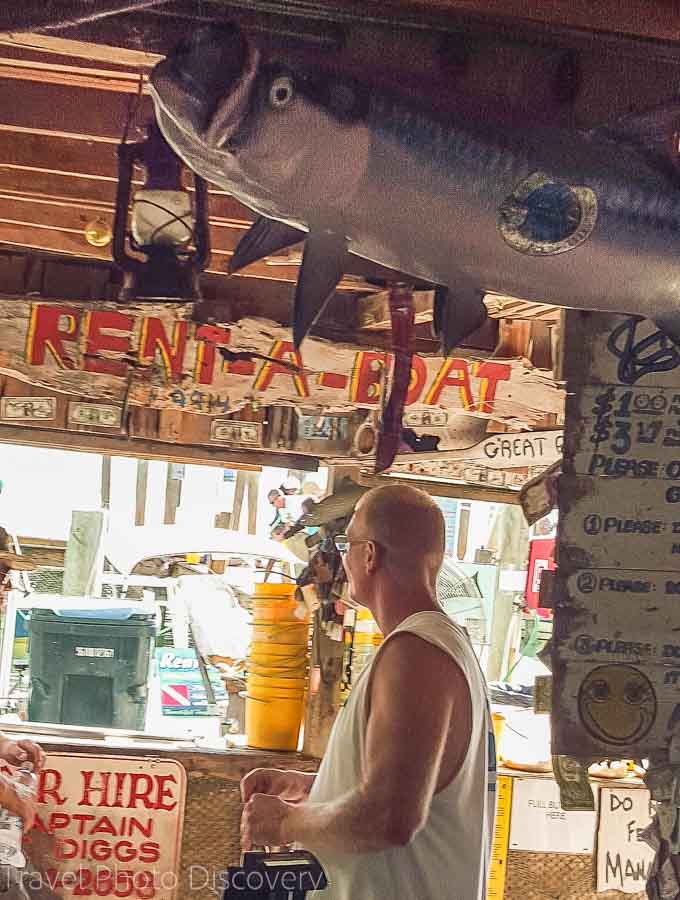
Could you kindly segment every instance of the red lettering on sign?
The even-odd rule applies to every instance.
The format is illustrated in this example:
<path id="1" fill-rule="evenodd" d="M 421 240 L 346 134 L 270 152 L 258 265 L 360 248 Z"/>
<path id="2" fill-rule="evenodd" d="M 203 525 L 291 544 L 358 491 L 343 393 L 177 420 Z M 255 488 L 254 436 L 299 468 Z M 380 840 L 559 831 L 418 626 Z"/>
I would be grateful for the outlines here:
<path id="1" fill-rule="evenodd" d="M 427 377 L 427 369 L 423 359 L 417 356 L 413 356 L 409 387 L 405 403 L 406 406 L 412 404 L 418 400 L 425 384 Z"/>
<path id="2" fill-rule="evenodd" d="M 173 774 L 163 775 L 155 776 L 158 794 L 156 803 L 154 808 L 167 811 L 171 811 L 176 808 L 178 802 L 174 799 L 174 793 L 172 789 L 167 783 L 174 785 L 178 782 Z M 173 801 L 166 805 L 164 801 L 169 798 Z"/>
<path id="3" fill-rule="evenodd" d="M 464 410 L 471 410 L 474 405 L 470 383 L 469 365 L 466 360 L 458 358 L 451 358 L 445 360 L 424 400 L 425 405 L 437 405 L 443 392 L 446 387 L 457 387 L 459 391 L 462 405 Z"/>
<path id="4" fill-rule="evenodd" d="M 182 378 L 188 331 L 188 321 L 179 321 L 174 324 L 172 343 L 169 339 L 162 321 L 154 317 L 150 317 L 143 320 L 140 344 L 140 362 L 144 363 L 155 360 L 157 350 L 159 350 L 166 370 L 167 377 L 174 381 L 178 381 Z"/>
<path id="5" fill-rule="evenodd" d="M 498 384 L 501 381 L 510 381 L 512 370 L 511 364 L 485 361 L 473 364 L 473 374 L 480 379 L 479 398 L 476 411 L 484 413 L 492 413 Z"/>
<path id="6" fill-rule="evenodd" d="M 45 365 L 46 352 L 48 349 L 60 368 L 71 369 L 77 368 L 75 361 L 67 355 L 63 342 L 77 342 L 80 320 L 80 310 L 73 307 L 36 303 L 32 304 L 26 344 L 26 360 L 30 365 Z"/>
<path id="7" fill-rule="evenodd" d="M 50 833 L 59 829 L 68 827 L 72 818 L 68 814 L 62 813 L 52 813 L 49 818 L 47 829 Z"/>
<path id="8" fill-rule="evenodd" d="M 52 801 L 58 806 L 62 806 L 66 802 L 66 798 L 60 795 L 59 790 L 62 783 L 62 774 L 57 770 L 50 768 L 43 768 L 39 774 L 37 798 L 38 803 L 43 804 Z"/>
<path id="9" fill-rule="evenodd" d="M 157 843 L 148 841 L 141 844 L 139 850 L 139 861 L 143 863 L 153 863 L 159 861 L 160 857 L 160 845 Z"/>
<path id="10" fill-rule="evenodd" d="M 348 376 L 340 373 L 330 372 L 322 372 L 318 374 L 317 382 L 320 387 L 324 387 L 332 389 L 344 389 L 347 385 L 349 378 Z"/>
<path id="11" fill-rule="evenodd" d="M 159 808 L 151 797 L 155 786 L 154 779 L 146 773 L 130 773 L 130 790 L 128 808 L 136 808 L 138 799 L 146 808 Z"/>
<path id="12" fill-rule="evenodd" d="M 91 834 L 99 834 L 97 833 L 108 834 L 113 836 L 117 836 L 118 832 L 110 819 L 106 816 L 101 816 L 89 832 Z"/>
<path id="13" fill-rule="evenodd" d="M 104 351 L 126 354 L 131 353 L 131 333 L 134 327 L 135 317 L 114 311 L 94 310 L 87 313 L 84 330 L 86 337 L 86 347 L 83 367 L 86 371 L 120 377 L 125 377 L 129 367 L 129 363 L 123 360 L 98 357 L 99 352 Z M 103 333 L 103 328 L 107 331 L 125 332 L 125 334 L 115 334 Z"/>
<path id="14" fill-rule="evenodd" d="M 350 401 L 365 404 L 378 404 L 381 396 L 383 375 L 386 362 L 386 353 L 371 351 L 362 351 L 356 354 L 351 378 L 350 395 Z"/>
<path id="15" fill-rule="evenodd" d="M 108 792 L 111 773 L 107 772 L 98 773 L 93 771 L 81 771 L 83 783 L 83 793 L 77 805 L 84 806 L 107 807 L 111 805 L 108 800 Z M 101 785 L 93 783 L 96 775 L 101 775 Z M 95 802 L 93 798 L 93 794 L 99 795 L 99 802 Z"/>
<path id="16" fill-rule="evenodd" d="M 198 383 L 206 385 L 212 384 L 214 377 L 216 350 L 218 346 L 228 347 L 231 336 L 231 329 L 208 325 L 203 325 L 196 328 L 195 337 L 197 342 L 196 357 L 195 378 Z M 255 373 L 255 363 L 251 360 L 236 360 L 232 362 L 223 359 L 220 371 L 232 374 L 250 376 Z"/>
<path id="17" fill-rule="evenodd" d="M 309 397 L 310 393 L 300 354 L 294 348 L 291 341 L 276 340 L 273 345 L 268 355 L 276 360 L 284 360 L 288 358 L 299 369 L 297 373 L 288 367 L 276 362 L 266 361 L 263 365 L 254 383 L 255 390 L 264 391 L 268 389 L 275 375 L 284 375 L 292 378 L 298 395 L 304 398 Z"/>

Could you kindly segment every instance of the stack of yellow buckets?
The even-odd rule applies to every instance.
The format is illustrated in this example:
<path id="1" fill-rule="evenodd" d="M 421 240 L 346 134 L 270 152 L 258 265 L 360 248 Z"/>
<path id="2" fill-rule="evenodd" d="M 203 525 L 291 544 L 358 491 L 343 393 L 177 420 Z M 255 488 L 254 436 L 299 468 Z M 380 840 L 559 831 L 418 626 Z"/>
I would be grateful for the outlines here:
<path id="1" fill-rule="evenodd" d="M 247 669 L 246 728 L 248 746 L 260 749 L 281 750 L 297 750 L 303 716 L 308 657 L 308 620 L 299 618 L 296 613 L 300 608 L 294 597 L 296 584 L 275 584 L 264 583 L 256 585 L 253 600 L 253 629 Z"/>
<path id="2" fill-rule="evenodd" d="M 351 672 L 352 676 L 352 682 L 354 686 L 359 675 L 363 670 L 373 659 L 383 640 L 383 636 L 379 630 L 377 624 L 368 610 L 361 608 L 356 611 L 356 618 L 354 629 Z"/>

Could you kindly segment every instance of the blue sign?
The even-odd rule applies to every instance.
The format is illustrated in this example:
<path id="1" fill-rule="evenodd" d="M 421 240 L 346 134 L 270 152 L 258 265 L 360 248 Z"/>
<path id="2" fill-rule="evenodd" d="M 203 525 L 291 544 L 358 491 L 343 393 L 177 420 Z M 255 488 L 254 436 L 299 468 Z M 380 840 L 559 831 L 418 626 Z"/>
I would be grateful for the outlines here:
<path id="1" fill-rule="evenodd" d="M 164 715 L 176 716 L 208 715 L 208 704 L 205 687 L 201 676 L 196 651 L 192 649 L 159 648 L 155 650 L 160 682 L 162 709 Z M 216 667 L 207 665 L 208 674 L 217 702 L 224 701 L 228 698 L 223 682 Z"/>

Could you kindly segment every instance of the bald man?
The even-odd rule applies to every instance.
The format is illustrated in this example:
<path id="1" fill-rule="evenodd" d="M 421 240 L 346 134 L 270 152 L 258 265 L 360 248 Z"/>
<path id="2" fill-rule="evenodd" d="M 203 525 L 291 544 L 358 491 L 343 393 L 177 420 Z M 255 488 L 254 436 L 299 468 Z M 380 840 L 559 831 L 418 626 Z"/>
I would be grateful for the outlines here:
<path id="1" fill-rule="evenodd" d="M 445 528 L 442 513 L 429 496 L 412 487 L 387 485 L 368 492 L 359 503 L 345 535 L 335 539 L 347 574 L 350 601 L 369 608 L 386 638 L 371 665 L 362 672 L 336 722 L 318 775 L 268 769 L 255 770 L 243 779 L 243 847 L 297 843 L 316 853 L 331 882 L 318 900 L 484 900 L 495 799 L 495 749 L 484 679 L 466 633 L 444 615 L 435 597 L 436 577 L 444 556 Z"/>

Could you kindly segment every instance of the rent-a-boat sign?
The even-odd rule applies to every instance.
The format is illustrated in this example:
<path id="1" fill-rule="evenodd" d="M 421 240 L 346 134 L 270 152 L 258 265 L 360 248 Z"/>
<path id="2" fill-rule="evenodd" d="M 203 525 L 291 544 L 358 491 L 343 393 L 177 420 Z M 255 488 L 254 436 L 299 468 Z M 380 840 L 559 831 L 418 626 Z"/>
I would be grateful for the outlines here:
<path id="1" fill-rule="evenodd" d="M 307 337 L 299 353 L 293 347 L 290 330 L 265 319 L 245 318 L 233 324 L 202 324 L 192 321 L 192 304 L 119 305 L 111 303 L 33 302 L 18 300 L 0 300 L 0 371 L 36 385 L 95 399 L 130 403 L 159 408 L 174 408 L 215 415 L 234 411 L 251 401 L 325 407 L 329 409 L 380 409 L 392 358 L 388 353 Z M 562 414 L 563 394 L 549 372 L 533 369 L 525 360 L 485 359 L 461 355 L 446 358 L 434 356 L 414 356 L 407 409 L 442 409 L 510 421 L 520 427 L 529 427 L 548 413 Z"/>
<path id="2" fill-rule="evenodd" d="M 177 892 L 186 787 L 185 770 L 179 762 L 166 759 L 53 753 L 48 755 L 45 767 L 40 774 L 36 823 L 33 830 L 25 839 L 26 854 L 31 864 L 27 873 L 35 883 L 31 885 L 42 896 L 58 895 L 65 898 L 88 896 L 131 898 L 135 900 L 173 900 Z M 47 835 L 53 835 L 48 856 L 31 851 L 47 840 Z"/>

